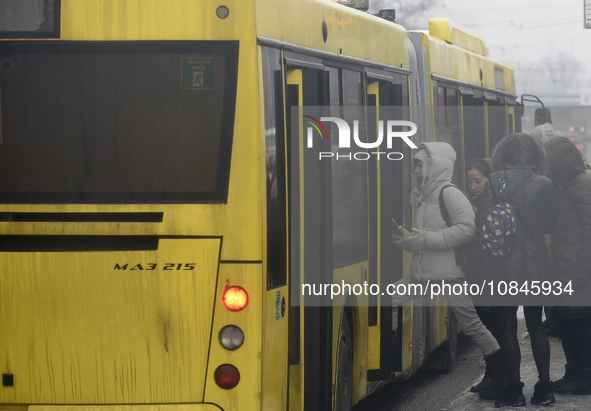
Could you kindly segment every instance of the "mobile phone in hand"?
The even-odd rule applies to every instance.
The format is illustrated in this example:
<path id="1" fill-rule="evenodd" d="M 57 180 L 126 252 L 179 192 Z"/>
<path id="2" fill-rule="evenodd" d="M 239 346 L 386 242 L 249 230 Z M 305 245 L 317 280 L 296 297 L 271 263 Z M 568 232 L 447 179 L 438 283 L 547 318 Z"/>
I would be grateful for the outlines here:
<path id="1" fill-rule="evenodd" d="M 393 233 L 399 236 L 403 236 L 405 234 L 401 231 L 400 231 L 398 223 L 396 222 L 394 218 L 392 218 L 392 220 L 393 228 L 392 226 Z"/>

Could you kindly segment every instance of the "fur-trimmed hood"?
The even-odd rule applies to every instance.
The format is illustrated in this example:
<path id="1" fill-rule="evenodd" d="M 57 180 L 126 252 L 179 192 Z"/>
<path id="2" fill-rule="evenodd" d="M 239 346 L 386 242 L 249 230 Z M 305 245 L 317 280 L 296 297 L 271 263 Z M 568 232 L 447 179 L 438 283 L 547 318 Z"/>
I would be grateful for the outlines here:
<path id="1" fill-rule="evenodd" d="M 579 150 L 572 141 L 565 137 L 557 137 L 548 141 L 544 146 L 547 153 L 549 165 L 548 174 L 556 186 L 563 185 L 576 176 L 586 170 L 584 162 Z"/>
<path id="2" fill-rule="evenodd" d="M 418 150 L 413 158 L 423 160 L 423 183 L 419 184 L 413 172 L 412 176 L 413 193 L 415 198 L 419 201 L 426 201 L 429 196 L 439 187 L 451 182 L 456 158 L 456 153 L 452 146 L 444 142 L 424 142 L 419 144 Z"/>
<path id="3" fill-rule="evenodd" d="M 514 168 L 523 168 L 530 169 L 540 175 L 545 175 L 547 170 L 547 163 L 545 151 L 541 143 L 537 142 L 531 135 L 524 133 L 519 133 L 504 137 L 496 146 L 493 152 L 492 157 L 495 170 L 504 170 Z"/>

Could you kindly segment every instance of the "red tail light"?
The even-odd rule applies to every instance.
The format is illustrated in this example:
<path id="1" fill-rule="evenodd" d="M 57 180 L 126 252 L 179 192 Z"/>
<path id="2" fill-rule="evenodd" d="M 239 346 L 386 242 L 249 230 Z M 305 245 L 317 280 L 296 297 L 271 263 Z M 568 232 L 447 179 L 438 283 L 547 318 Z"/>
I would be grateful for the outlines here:
<path id="1" fill-rule="evenodd" d="M 248 295 L 245 289 L 241 287 L 237 286 L 232 286 L 225 289 L 223 293 L 222 300 L 224 306 L 228 309 L 232 311 L 239 311 L 243 309 L 247 306 L 248 302 Z"/>
<path id="2" fill-rule="evenodd" d="M 218 385 L 219 386 L 224 389 L 231 389 L 235 387 L 238 383 L 240 379 L 240 374 L 236 367 L 229 364 L 225 364 L 218 367 L 215 372 L 215 380 Z"/>

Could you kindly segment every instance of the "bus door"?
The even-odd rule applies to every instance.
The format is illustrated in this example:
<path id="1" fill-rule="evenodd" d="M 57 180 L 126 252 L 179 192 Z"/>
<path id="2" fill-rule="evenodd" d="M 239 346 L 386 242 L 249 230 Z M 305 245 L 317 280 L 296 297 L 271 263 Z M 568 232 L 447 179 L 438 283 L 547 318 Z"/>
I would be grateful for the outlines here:
<path id="1" fill-rule="evenodd" d="M 285 123 L 283 89 L 284 84 L 280 50 L 269 47 L 261 47 L 261 55 L 263 79 L 263 93 L 265 144 L 266 157 L 267 227 L 266 287 L 267 291 L 264 307 L 263 332 L 262 377 L 261 409 L 283 410 L 287 409 L 288 387 L 288 371 L 289 321 L 287 307 L 289 299 L 287 226 L 287 195 L 286 190 L 287 182 L 286 175 L 287 153 L 285 146 Z"/>
<path id="2" fill-rule="evenodd" d="M 332 308 L 327 306 L 323 296 L 308 295 L 302 296 L 302 284 L 318 288 L 332 283 L 332 230 L 331 161 L 319 161 L 319 152 L 331 152 L 329 139 L 316 139 L 312 148 L 304 146 L 301 106 L 327 106 L 328 73 L 316 59 L 285 52 L 286 73 L 285 96 L 286 127 L 289 155 L 290 239 L 290 291 L 289 400 L 290 410 L 315 410 L 322 411 L 332 409 L 332 363 L 333 343 Z"/>
<path id="3" fill-rule="evenodd" d="M 380 186 L 378 168 L 379 161 L 377 156 L 369 157 L 368 177 L 369 199 L 369 265 L 367 282 L 371 286 L 380 284 L 380 277 L 378 257 L 379 232 L 382 227 L 377 203 L 378 199 L 378 190 Z M 367 366 L 369 375 L 374 370 L 379 370 L 381 359 L 380 353 L 381 339 L 380 323 L 382 319 L 379 310 L 379 295 L 370 294 L 368 298 L 368 353 Z M 366 99 L 367 105 L 367 127 L 368 141 L 376 141 L 378 137 L 379 113 L 380 101 L 379 82 L 368 79 Z M 391 315 L 384 318 L 391 319 Z M 382 151 L 378 149 L 374 151 Z"/>
<path id="4" fill-rule="evenodd" d="M 376 151 L 384 153 L 378 157 L 374 156 L 370 157 L 368 177 L 369 183 L 369 231 L 370 235 L 369 248 L 369 284 L 378 283 L 382 292 L 390 285 L 402 278 L 404 270 L 402 250 L 392 245 L 390 228 L 392 218 L 406 227 L 412 227 L 412 218 L 410 206 L 403 201 L 404 194 L 410 192 L 410 149 L 398 139 L 394 139 L 392 148 L 388 149 L 385 139 Z M 408 352 L 404 353 L 401 348 L 404 334 L 406 340 L 412 339 L 412 325 L 410 321 L 404 325 L 409 329 L 403 334 L 402 308 L 397 308 L 394 313 L 388 297 L 380 295 L 374 300 L 370 299 L 368 312 L 369 320 L 368 355 L 368 381 L 375 381 L 392 379 L 395 373 L 410 365 L 412 361 Z M 408 89 L 406 85 L 407 77 L 366 69 L 368 78 L 367 95 L 368 125 L 368 141 L 376 141 L 380 119 L 384 121 L 383 126 L 390 120 L 408 119 Z M 405 159 L 399 160 L 401 152 Z M 383 81 L 384 77 L 390 77 L 388 81 Z"/>

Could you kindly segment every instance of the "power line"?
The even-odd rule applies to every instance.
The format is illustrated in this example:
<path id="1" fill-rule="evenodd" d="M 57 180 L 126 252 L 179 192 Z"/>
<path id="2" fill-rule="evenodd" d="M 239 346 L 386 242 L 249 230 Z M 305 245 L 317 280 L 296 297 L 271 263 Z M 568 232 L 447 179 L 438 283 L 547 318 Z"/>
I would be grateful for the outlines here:
<path id="1" fill-rule="evenodd" d="M 530 48 L 535 47 L 543 47 L 548 48 L 553 47 L 556 45 L 570 45 L 574 46 L 579 45 L 591 45 L 591 39 L 588 40 L 580 39 L 577 41 L 572 41 L 572 37 L 564 37 L 562 38 L 557 38 L 552 40 L 551 44 L 547 42 L 538 41 L 534 42 L 523 43 L 517 44 L 486 44 L 490 48 L 517 48 L 526 47 Z"/>
<path id="2" fill-rule="evenodd" d="M 467 28 L 498 28 L 506 26 L 514 26 L 516 30 L 528 30 L 534 28 L 543 28 L 547 29 L 553 27 L 567 25 L 576 23 L 581 22 L 581 19 L 569 19 L 571 20 L 557 21 L 551 20 L 543 22 L 538 22 L 535 24 L 521 23 L 517 23 L 513 20 L 507 21 L 487 23 L 477 24 L 470 24 Z"/>

